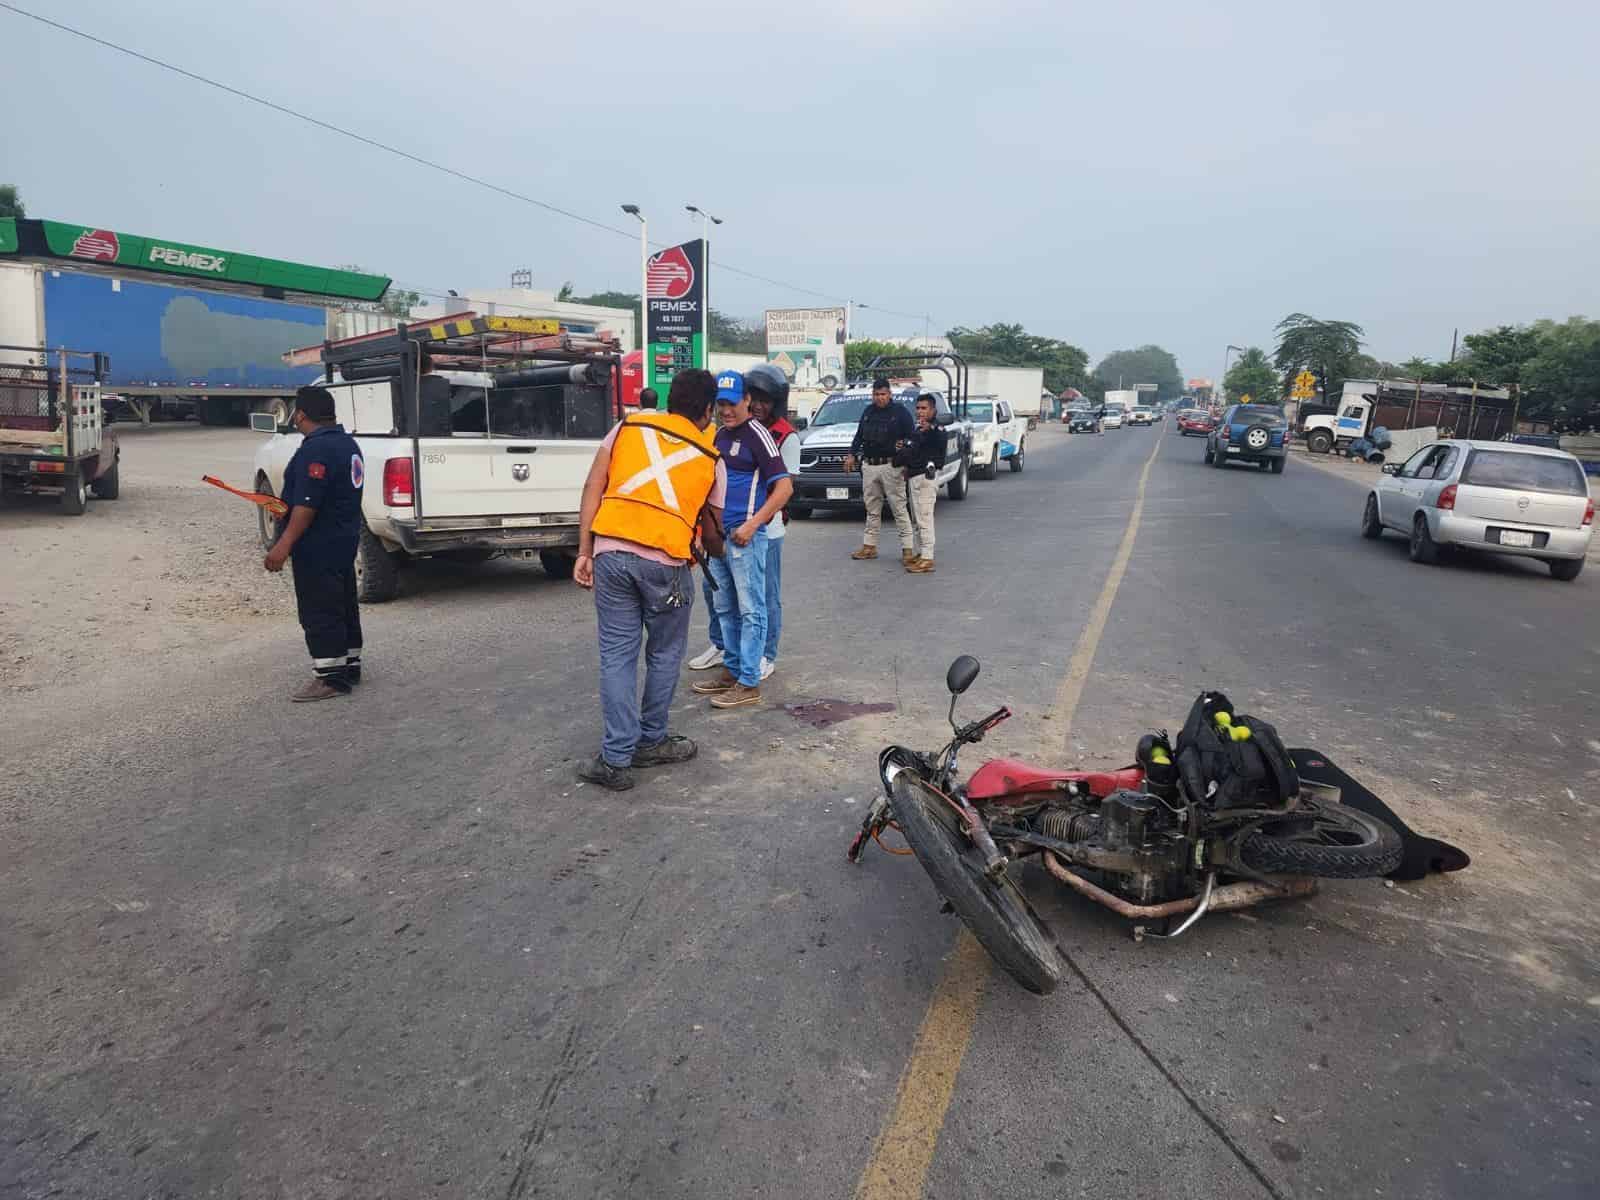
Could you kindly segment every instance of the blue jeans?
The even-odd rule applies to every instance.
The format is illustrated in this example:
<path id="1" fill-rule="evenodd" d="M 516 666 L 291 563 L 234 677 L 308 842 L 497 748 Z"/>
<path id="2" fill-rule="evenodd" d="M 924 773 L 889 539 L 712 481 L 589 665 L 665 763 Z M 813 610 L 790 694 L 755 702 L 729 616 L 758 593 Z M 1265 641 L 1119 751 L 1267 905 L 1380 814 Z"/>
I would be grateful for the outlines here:
<path id="1" fill-rule="evenodd" d="M 712 589 L 710 572 L 702 569 L 702 591 L 708 615 L 708 631 L 710 644 L 720 651 L 723 649 L 723 644 L 718 613 L 715 602 L 715 594 Z"/>
<path id="2" fill-rule="evenodd" d="M 767 636 L 766 588 L 767 536 L 763 526 L 747 546 L 739 547 L 728 537 L 723 557 L 709 560 L 719 589 L 714 594 L 722 634 L 725 666 L 744 686 L 757 687 L 760 681 L 760 660 Z"/>
<path id="3" fill-rule="evenodd" d="M 782 552 L 787 536 L 774 539 L 769 537 L 766 567 L 765 593 L 766 597 L 767 629 L 763 657 L 771 662 L 776 663 L 782 623 L 781 581 L 782 577 Z"/>
<path id="4" fill-rule="evenodd" d="M 614 767 L 630 766 L 636 747 L 661 741 L 668 735 L 668 716 L 685 653 L 692 609 L 693 588 L 687 567 L 670 567 L 626 552 L 609 551 L 594 559 L 594 591 L 598 622 L 603 727 L 602 758 Z M 646 634 L 646 670 L 642 703 L 639 697 L 637 676 L 638 658 Z"/>

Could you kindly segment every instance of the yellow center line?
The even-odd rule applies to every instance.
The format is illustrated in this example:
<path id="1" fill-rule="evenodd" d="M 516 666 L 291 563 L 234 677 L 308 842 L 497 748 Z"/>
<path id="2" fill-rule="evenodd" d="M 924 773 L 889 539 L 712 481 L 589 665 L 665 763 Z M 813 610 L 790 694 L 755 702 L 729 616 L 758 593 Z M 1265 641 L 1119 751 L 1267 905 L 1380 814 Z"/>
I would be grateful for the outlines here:
<path id="1" fill-rule="evenodd" d="M 964 925 L 920 1026 L 890 1114 L 857 1185 L 856 1200 L 901 1200 L 921 1196 L 966 1050 L 970 1044 L 989 967 L 987 954 Z M 1088 624 L 1083 630 L 1055 700 L 1054 715 L 1062 721 L 1063 741 L 1070 727 L 1116 595 L 1132 553 L 1142 515 L 1149 476 L 1162 443 L 1159 439 L 1142 470 L 1125 532 Z"/>

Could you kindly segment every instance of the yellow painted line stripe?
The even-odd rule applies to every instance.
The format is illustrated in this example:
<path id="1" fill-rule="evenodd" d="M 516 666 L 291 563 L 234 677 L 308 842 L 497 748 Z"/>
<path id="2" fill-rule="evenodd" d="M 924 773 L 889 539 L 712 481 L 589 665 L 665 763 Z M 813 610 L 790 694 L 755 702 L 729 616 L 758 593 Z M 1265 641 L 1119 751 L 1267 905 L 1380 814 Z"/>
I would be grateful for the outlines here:
<path id="1" fill-rule="evenodd" d="M 1056 696 L 1052 712 L 1061 721 L 1061 737 L 1064 745 L 1067 741 L 1075 711 L 1090 673 L 1093 661 L 1133 550 L 1142 515 L 1149 476 L 1164 439 L 1158 441 L 1141 472 L 1134 502 L 1123 537 L 1099 597 L 1076 647 Z"/>
<path id="2" fill-rule="evenodd" d="M 857 1185 L 856 1200 L 903 1200 L 921 1196 L 963 1060 L 972 1035 L 989 968 L 987 953 L 963 925 L 953 952 L 921 1023 L 889 1116 Z M 1055 701 L 1054 715 L 1062 721 L 1063 738 L 1070 725 L 1131 554 L 1141 520 L 1149 476 L 1163 441 L 1159 439 L 1142 470 L 1125 532 L 1096 605 L 1076 647 Z"/>
<path id="3" fill-rule="evenodd" d="M 975 1021 L 989 967 L 987 953 L 963 925 L 948 965 L 926 1012 L 898 1088 L 892 1118 L 884 1128 L 856 1191 L 857 1200 L 899 1200 L 920 1195 Z"/>

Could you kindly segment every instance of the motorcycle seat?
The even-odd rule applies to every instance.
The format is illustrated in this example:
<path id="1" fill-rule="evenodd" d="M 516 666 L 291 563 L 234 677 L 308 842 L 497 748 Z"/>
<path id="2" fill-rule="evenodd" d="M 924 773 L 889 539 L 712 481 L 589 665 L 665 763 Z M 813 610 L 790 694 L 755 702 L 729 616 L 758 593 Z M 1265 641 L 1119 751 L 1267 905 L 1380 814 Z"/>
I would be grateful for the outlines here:
<path id="1" fill-rule="evenodd" d="M 1067 771 L 1042 769 L 1019 760 L 1007 759 L 993 759 L 979 767 L 967 783 L 967 796 L 974 801 L 992 801 L 1012 796 L 1036 796 L 1041 793 L 1063 792 L 1071 781 L 1083 783 L 1094 796 L 1103 796 L 1119 789 L 1141 789 L 1144 773 L 1136 766 L 1113 771 Z"/>

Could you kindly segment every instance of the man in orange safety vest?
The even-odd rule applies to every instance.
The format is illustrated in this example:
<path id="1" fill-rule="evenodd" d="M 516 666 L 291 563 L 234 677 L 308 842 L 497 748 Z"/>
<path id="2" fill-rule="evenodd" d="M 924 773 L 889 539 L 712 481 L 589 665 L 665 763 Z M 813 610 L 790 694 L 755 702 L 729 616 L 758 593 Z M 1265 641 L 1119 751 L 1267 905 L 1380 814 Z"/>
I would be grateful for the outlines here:
<path id="1" fill-rule="evenodd" d="M 695 588 L 689 574 L 695 545 L 714 555 L 722 553 L 721 518 L 727 476 L 709 431 L 716 383 L 705 370 L 692 369 L 673 376 L 666 412 L 639 412 L 626 417 L 607 434 L 591 466 L 582 497 L 579 550 L 573 580 L 594 592 L 598 619 L 603 735 L 600 753 L 577 771 L 582 779 L 618 792 L 633 787 L 632 769 L 687 761 L 697 753 L 693 741 L 669 732 L 667 721 L 685 651 Z M 642 644 L 646 661 L 643 699 L 638 696 L 637 670 Z"/>

